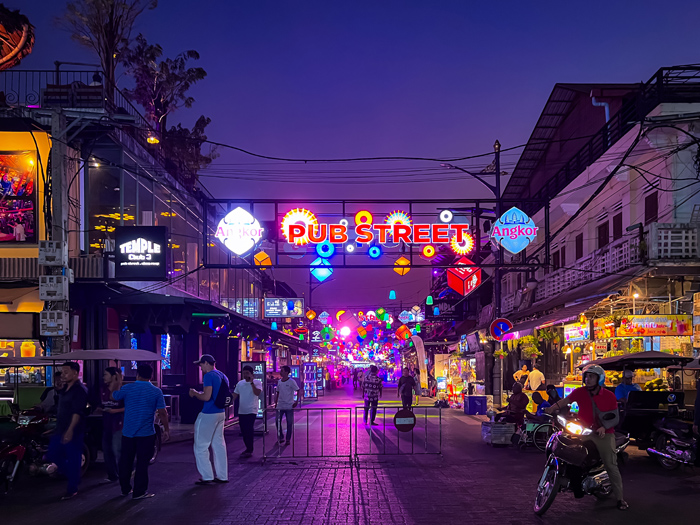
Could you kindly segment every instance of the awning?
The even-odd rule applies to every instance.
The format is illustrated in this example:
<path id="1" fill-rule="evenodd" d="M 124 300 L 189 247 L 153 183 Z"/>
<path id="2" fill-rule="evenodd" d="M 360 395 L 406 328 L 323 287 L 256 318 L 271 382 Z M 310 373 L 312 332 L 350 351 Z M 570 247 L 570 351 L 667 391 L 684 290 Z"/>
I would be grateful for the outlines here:
<path id="1" fill-rule="evenodd" d="M 541 327 L 560 323 L 577 318 L 580 314 L 593 307 L 607 298 L 610 294 L 603 294 L 587 298 L 572 305 L 567 306 L 550 314 L 544 315 L 536 319 L 526 321 L 517 324 L 507 333 L 520 332 L 536 329 Z"/>
<path id="2" fill-rule="evenodd" d="M 160 354 L 146 350 L 138 349 L 99 349 L 95 350 L 77 350 L 66 353 L 43 357 L 39 359 L 44 362 L 49 361 L 56 362 L 60 361 L 101 360 L 134 361 L 160 361 L 164 359 Z"/>
<path id="3" fill-rule="evenodd" d="M 49 363 L 45 362 L 38 358 L 12 357 L 0 357 L 0 369 L 10 367 L 38 367 L 49 366 Z"/>
<path id="4" fill-rule="evenodd" d="M 44 302 L 39 299 L 39 290 L 37 286 L 26 287 L 26 286 L 19 287 L 15 286 L 2 286 L 0 289 L 0 312 L 23 313 L 36 313 L 43 310 Z"/>
<path id="5" fill-rule="evenodd" d="M 677 366 L 686 365 L 694 360 L 690 357 L 680 356 L 658 351 L 647 351 L 621 355 L 592 361 L 578 367 L 579 368 L 592 364 L 600 366 L 606 370 L 613 370 L 620 371 L 625 369 L 636 370 L 634 369 L 665 368 L 671 366 Z"/>

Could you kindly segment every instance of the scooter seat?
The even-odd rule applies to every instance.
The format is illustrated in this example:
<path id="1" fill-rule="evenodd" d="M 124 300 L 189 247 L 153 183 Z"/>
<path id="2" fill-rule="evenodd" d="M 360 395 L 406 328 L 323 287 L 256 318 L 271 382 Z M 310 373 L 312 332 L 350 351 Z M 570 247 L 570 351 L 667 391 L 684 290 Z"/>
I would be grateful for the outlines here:
<path id="1" fill-rule="evenodd" d="M 692 428 L 692 423 L 691 423 L 677 419 L 671 418 L 664 418 L 661 425 L 669 429 L 684 432 L 690 432 Z"/>

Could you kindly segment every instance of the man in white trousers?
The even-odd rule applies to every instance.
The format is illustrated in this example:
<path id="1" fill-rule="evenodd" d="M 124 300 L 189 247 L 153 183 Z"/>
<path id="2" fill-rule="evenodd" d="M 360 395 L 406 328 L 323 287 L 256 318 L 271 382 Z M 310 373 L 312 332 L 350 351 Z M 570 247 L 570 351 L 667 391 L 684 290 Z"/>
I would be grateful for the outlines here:
<path id="1" fill-rule="evenodd" d="M 203 393 L 190 388 L 189 395 L 205 403 L 195 423 L 194 442 L 194 453 L 196 461 L 196 465 L 201 477 L 195 484 L 202 485 L 228 482 L 228 469 L 227 452 L 224 433 L 225 409 L 216 406 L 215 401 L 222 385 L 228 386 L 228 378 L 220 371 L 216 369 L 215 360 L 211 355 L 205 354 L 194 364 L 199 364 L 203 374 Z M 209 452 L 211 446 L 214 463 L 214 470 L 211 463 Z"/>

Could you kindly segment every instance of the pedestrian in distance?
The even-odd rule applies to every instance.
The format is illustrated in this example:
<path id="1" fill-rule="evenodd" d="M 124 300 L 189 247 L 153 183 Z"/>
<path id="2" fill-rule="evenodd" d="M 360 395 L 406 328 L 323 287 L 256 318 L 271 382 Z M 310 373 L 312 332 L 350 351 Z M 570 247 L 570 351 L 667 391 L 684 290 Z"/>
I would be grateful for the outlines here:
<path id="1" fill-rule="evenodd" d="M 251 457 L 254 449 L 254 428 L 255 420 L 257 416 L 260 402 L 259 397 L 262 391 L 262 385 L 260 381 L 254 378 L 254 371 L 251 366 L 247 365 L 242 368 L 243 379 L 237 383 L 233 393 L 234 399 L 240 398 L 238 413 L 240 429 L 246 449 L 239 457 L 246 458 Z"/>
<path id="2" fill-rule="evenodd" d="M 123 401 L 116 401 L 112 399 L 110 385 L 119 381 L 117 376 L 121 376 L 121 371 L 115 367 L 107 367 L 103 374 L 103 383 L 100 388 L 100 402 L 99 407 L 102 413 L 103 430 L 102 439 L 102 449 L 107 470 L 107 481 L 112 482 L 118 481 L 119 477 L 119 473 L 118 466 L 121 453 L 121 448 L 124 412 L 125 410 Z"/>
<path id="3" fill-rule="evenodd" d="M 280 368 L 281 378 L 277 385 L 275 402 L 276 414 L 276 426 L 278 434 L 278 441 L 281 446 L 283 444 L 290 445 L 293 434 L 294 418 L 294 408 L 296 408 L 301 400 L 299 393 L 299 387 L 295 380 L 290 377 L 291 369 L 289 366 L 285 365 Z M 286 419 L 287 429 L 285 442 L 282 425 L 282 419 L 283 415 Z M 296 393 L 298 401 L 294 399 Z"/>
<path id="4" fill-rule="evenodd" d="M 353 389 L 356 390 L 358 386 L 358 369 L 356 368 L 354 368 L 352 372 Z"/>
<path id="5" fill-rule="evenodd" d="M 378 368 L 374 365 L 370 365 L 368 376 L 364 378 L 363 385 L 364 409 L 364 424 L 368 423 L 368 415 L 371 407 L 371 418 L 369 419 L 369 423 L 373 426 L 377 425 L 375 421 L 379 398 L 382 396 L 382 382 L 378 375 Z"/>
<path id="6" fill-rule="evenodd" d="M 195 422 L 194 445 L 194 452 L 197 468 L 201 477 L 194 484 L 205 485 L 213 483 L 228 483 L 228 464 L 226 444 L 224 435 L 225 405 L 215 403 L 223 386 L 228 392 L 229 386 L 228 378 L 216 368 L 216 362 L 212 355 L 204 354 L 194 363 L 199 365 L 203 375 L 203 392 L 190 388 L 189 396 L 204 402 L 204 405 Z M 210 447 L 212 452 L 214 468 L 210 460 Z"/>
<path id="7" fill-rule="evenodd" d="M 57 420 L 54 434 L 51 439 L 47 453 L 47 459 L 56 466 L 49 470 L 57 468 L 59 472 L 67 477 L 67 488 L 62 500 L 73 499 L 78 493 L 78 487 L 80 480 L 82 454 L 85 430 L 86 409 L 88 398 L 87 389 L 79 379 L 80 367 L 78 363 L 72 362 L 66 362 L 61 366 L 62 380 L 65 386 L 59 393 L 57 412 Z"/>
<path id="8" fill-rule="evenodd" d="M 119 478 L 122 496 L 127 496 L 132 493 L 131 476 L 135 460 L 136 464 L 134 479 L 132 500 L 138 500 L 152 497 L 156 494 L 148 493 L 148 467 L 154 451 L 156 440 L 154 421 L 156 411 L 165 429 L 162 438 L 164 442 L 169 440 L 169 423 L 162 391 L 150 382 L 153 375 L 153 368 L 148 364 L 138 364 L 136 382 L 124 385 L 122 376 L 118 375 L 117 380 L 110 385 L 112 399 L 124 402 L 125 409 L 122 436 L 122 447 L 119 465 Z"/>
<path id="9" fill-rule="evenodd" d="M 413 402 L 413 397 L 414 391 L 417 391 L 417 386 L 414 378 L 411 376 L 408 368 L 403 368 L 402 375 L 398 382 L 397 395 L 401 400 L 404 409 L 411 409 Z"/>

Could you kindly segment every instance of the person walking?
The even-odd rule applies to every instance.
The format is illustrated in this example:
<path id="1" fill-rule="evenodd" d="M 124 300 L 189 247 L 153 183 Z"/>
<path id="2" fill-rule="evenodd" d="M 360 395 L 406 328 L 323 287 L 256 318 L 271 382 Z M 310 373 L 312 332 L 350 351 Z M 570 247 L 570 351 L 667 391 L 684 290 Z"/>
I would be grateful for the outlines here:
<path id="1" fill-rule="evenodd" d="M 356 390 L 358 386 L 358 369 L 356 368 L 354 368 L 352 372 L 353 389 Z"/>
<path id="2" fill-rule="evenodd" d="M 411 376 L 408 368 L 403 368 L 402 375 L 398 382 L 397 395 L 401 400 L 404 409 L 411 409 L 413 402 L 413 395 L 415 390 L 417 390 L 417 386 L 414 378 Z"/>
<path id="3" fill-rule="evenodd" d="M 80 481 L 82 452 L 84 440 L 86 411 L 88 398 L 87 389 L 79 379 L 80 365 L 74 362 L 66 362 L 61 366 L 62 372 L 62 380 L 65 386 L 59 393 L 57 412 L 57 419 L 55 432 L 51 439 L 47 453 L 47 459 L 57 467 L 59 472 L 65 475 L 67 479 L 67 488 L 62 500 L 73 499 L 78 493 L 78 486 Z"/>
<path id="4" fill-rule="evenodd" d="M 107 481 L 112 482 L 118 481 L 119 477 L 119 473 L 118 466 L 121 453 L 121 447 L 124 411 L 124 401 L 116 401 L 112 399 L 110 385 L 114 382 L 118 381 L 117 376 L 121 376 L 121 371 L 115 367 L 107 367 L 103 374 L 103 383 L 100 389 L 100 407 L 102 414 L 103 429 L 102 434 L 102 449 L 107 470 Z"/>
<path id="5" fill-rule="evenodd" d="M 152 497 L 156 494 L 148 493 L 148 467 L 154 451 L 156 436 L 154 424 L 154 416 L 157 411 L 165 428 L 162 438 L 164 442 L 169 440 L 169 423 L 162 391 L 150 382 L 154 369 L 148 364 L 138 364 L 136 382 L 122 386 L 123 379 L 121 375 L 117 375 L 117 380 L 110 385 L 112 399 L 124 402 L 125 409 L 122 436 L 122 447 L 119 465 L 119 480 L 123 497 L 132 493 L 131 476 L 135 460 L 136 465 L 133 488 L 133 501 Z"/>
<path id="6" fill-rule="evenodd" d="M 251 366 L 247 365 L 242 368 L 243 379 L 237 383 L 233 393 L 234 400 L 240 398 L 238 413 L 240 428 L 246 448 L 244 452 L 239 456 L 242 458 L 247 458 L 252 457 L 254 441 L 254 426 L 259 407 L 259 397 L 262 390 L 262 385 L 260 381 L 254 378 L 254 371 Z"/>
<path id="7" fill-rule="evenodd" d="M 215 359 L 210 354 L 203 354 L 199 360 L 194 362 L 200 366 L 203 376 L 203 393 L 190 388 L 189 395 L 205 403 L 195 422 L 194 445 L 194 452 L 197 468 L 201 477 L 194 483 L 200 485 L 207 485 L 213 483 L 228 483 L 228 464 L 226 444 L 224 436 L 225 408 L 217 406 L 215 402 L 222 386 L 226 389 L 230 388 L 228 378 L 216 368 Z M 210 459 L 210 447 L 215 465 L 213 469 Z M 214 468 L 216 472 L 216 478 L 214 474 Z"/>
<path id="8" fill-rule="evenodd" d="M 368 424 L 368 415 L 371 406 L 371 418 L 369 421 L 372 426 L 376 426 L 375 421 L 379 398 L 382 396 L 382 380 L 377 376 L 378 369 L 375 365 L 371 365 L 367 376 L 363 382 L 364 410 L 364 423 Z"/>
<path id="9" fill-rule="evenodd" d="M 299 386 L 293 378 L 290 378 L 291 368 L 285 365 L 280 368 L 281 378 L 277 385 L 275 402 L 276 414 L 276 424 L 278 435 L 278 441 L 280 445 L 285 444 L 290 446 L 293 433 L 294 419 L 294 413 L 293 409 L 297 407 L 301 399 L 301 395 L 298 395 L 298 401 L 294 401 L 294 395 L 299 393 Z M 286 443 L 284 440 L 282 421 L 283 415 L 286 419 L 287 428 L 286 437 Z"/>

